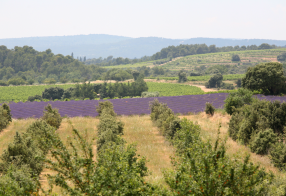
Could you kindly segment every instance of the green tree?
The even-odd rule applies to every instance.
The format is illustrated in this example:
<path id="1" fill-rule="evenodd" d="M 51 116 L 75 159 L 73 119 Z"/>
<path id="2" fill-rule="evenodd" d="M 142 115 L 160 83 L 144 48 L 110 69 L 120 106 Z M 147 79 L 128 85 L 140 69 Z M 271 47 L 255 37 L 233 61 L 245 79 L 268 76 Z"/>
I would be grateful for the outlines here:
<path id="1" fill-rule="evenodd" d="M 223 78 L 223 75 L 219 73 L 218 73 L 214 75 L 210 78 L 208 82 L 206 82 L 205 86 L 208 88 L 216 88 L 214 87 L 219 88 L 221 86 Z"/>
<path id="2" fill-rule="evenodd" d="M 235 54 L 233 55 L 232 56 L 232 61 L 240 61 L 240 59 L 239 55 Z"/>
<path id="3" fill-rule="evenodd" d="M 277 60 L 280 61 L 286 61 L 286 52 L 282 53 L 282 54 L 277 56 Z"/>
<path id="4" fill-rule="evenodd" d="M 269 63 L 263 63 L 259 64 L 254 67 L 249 67 L 244 78 L 242 80 L 242 87 L 252 90 L 262 90 L 264 94 L 269 94 L 276 95 L 283 92 L 285 89 L 285 81 L 286 79 L 283 72 L 282 64 L 280 63 L 275 62 L 271 62 Z"/>
<path id="5" fill-rule="evenodd" d="M 179 74 L 178 72 L 179 81 L 177 82 L 182 83 L 183 83 L 187 81 L 187 76 L 185 72 L 183 71 L 185 70 L 180 70 Z"/>

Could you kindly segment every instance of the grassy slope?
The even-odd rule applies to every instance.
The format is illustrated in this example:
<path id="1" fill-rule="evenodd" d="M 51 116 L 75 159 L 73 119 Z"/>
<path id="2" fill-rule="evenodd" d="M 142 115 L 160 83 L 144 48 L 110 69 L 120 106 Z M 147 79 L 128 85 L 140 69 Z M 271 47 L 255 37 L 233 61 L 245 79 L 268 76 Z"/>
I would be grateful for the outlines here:
<path id="1" fill-rule="evenodd" d="M 238 66 L 242 64 L 249 65 L 255 65 L 262 62 L 268 62 L 277 61 L 277 56 L 283 52 L 286 52 L 286 51 L 285 47 L 281 49 L 256 50 L 242 51 L 225 52 L 217 53 L 213 53 L 194 55 L 190 55 L 165 64 L 165 65 L 162 66 L 165 68 L 176 70 L 185 69 L 190 70 L 194 70 L 194 67 L 204 65 L 208 67 L 208 66 L 217 65 L 238 65 Z M 233 62 L 232 63 L 231 58 L 233 54 L 237 54 L 241 57 L 241 62 Z"/>
<path id="2" fill-rule="evenodd" d="M 241 58 L 242 61 L 239 63 L 249 63 L 254 65 L 261 62 L 268 62 L 276 60 L 277 56 L 283 52 L 286 52 L 285 47 L 280 49 L 257 50 L 236 51 L 228 52 L 212 53 L 192 55 L 177 58 L 170 62 L 163 65 L 162 66 L 166 68 L 173 69 L 175 70 L 184 68 L 186 69 L 190 69 L 194 66 L 207 65 L 207 66 L 219 64 L 225 64 L 223 65 L 232 64 L 239 64 L 237 63 L 232 63 L 231 58 L 232 54 L 238 54 Z M 143 62 L 139 63 L 122 65 L 108 66 L 103 67 L 105 68 L 133 68 L 145 66 L 153 66 L 153 61 Z M 200 62 L 197 61 L 200 60 Z M 161 59 L 164 60 L 166 59 Z"/>

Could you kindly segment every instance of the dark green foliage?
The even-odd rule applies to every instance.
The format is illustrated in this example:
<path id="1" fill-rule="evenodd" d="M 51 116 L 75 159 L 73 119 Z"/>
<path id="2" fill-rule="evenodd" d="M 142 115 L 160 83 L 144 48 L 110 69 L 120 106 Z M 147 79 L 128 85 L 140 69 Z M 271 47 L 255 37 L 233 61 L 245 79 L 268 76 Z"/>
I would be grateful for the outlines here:
<path id="1" fill-rule="evenodd" d="M 37 121 L 35 122 L 29 126 L 24 135 L 25 138 L 31 138 L 36 146 L 42 151 L 45 156 L 51 148 L 51 146 L 46 138 L 50 135 L 55 133 L 55 128 L 51 126 L 45 121 Z"/>
<path id="2" fill-rule="evenodd" d="M 22 85 L 27 84 L 25 80 L 22 78 L 12 78 L 8 80 L 8 84 L 11 85 Z"/>
<path id="3" fill-rule="evenodd" d="M 205 108 L 205 113 L 209 115 L 213 116 L 215 112 L 215 108 L 211 103 L 207 102 Z"/>
<path id="4" fill-rule="evenodd" d="M 249 156 L 245 158 L 244 162 L 234 160 L 233 162 L 226 154 L 225 144 L 218 138 L 213 146 L 210 141 L 204 142 L 199 135 L 200 130 L 199 126 L 194 124 L 186 119 L 183 119 L 181 123 L 182 128 L 177 131 L 174 138 L 174 144 L 176 147 L 179 154 L 179 158 L 174 160 L 173 163 L 174 169 L 171 169 L 164 172 L 165 180 L 170 187 L 172 191 L 179 195 L 260 195 L 265 188 L 261 184 L 268 178 L 265 172 L 258 167 L 249 162 Z"/>
<path id="5" fill-rule="evenodd" d="M 41 100 L 41 102 L 43 98 L 41 97 L 43 96 L 37 95 L 33 96 L 29 96 L 28 98 L 28 101 L 32 102 L 36 100 Z"/>
<path id="6" fill-rule="evenodd" d="M 69 88 L 64 90 L 64 92 L 62 96 L 62 99 L 69 99 L 73 96 L 73 92 L 74 88 L 72 87 Z"/>
<path id="7" fill-rule="evenodd" d="M 0 80 L 0 86 L 8 86 L 8 83 L 6 81 Z"/>
<path id="8" fill-rule="evenodd" d="M 27 137 L 20 135 L 17 131 L 13 142 L 14 143 L 9 144 L 8 149 L 4 150 L 3 155 L 2 153 L 1 158 L 2 162 L 0 164 L 0 169 L 1 173 L 7 173 L 9 168 L 10 164 L 13 164 L 17 166 L 26 165 L 31 169 L 31 176 L 35 176 L 34 177 L 39 175 L 43 169 L 43 164 L 42 159 L 44 155 L 42 151 L 36 145 L 31 137 Z"/>
<path id="9" fill-rule="evenodd" d="M 62 118 L 59 113 L 58 110 L 59 109 L 53 109 L 49 103 L 45 108 L 44 114 L 42 118 L 45 121 L 51 126 L 57 129 L 59 128 L 61 124 Z"/>
<path id="10" fill-rule="evenodd" d="M 232 61 L 240 61 L 240 59 L 239 55 L 235 54 L 233 55 L 232 56 Z"/>
<path id="11" fill-rule="evenodd" d="M 235 87 L 234 88 L 233 84 L 227 83 L 222 82 L 220 88 L 224 89 L 233 90 Z"/>
<path id="12" fill-rule="evenodd" d="M 282 63 L 273 62 L 269 62 L 271 63 L 265 63 L 259 64 L 254 67 L 249 67 L 247 71 L 246 75 L 242 80 L 242 86 L 245 88 L 252 90 L 262 90 L 264 94 L 268 94 L 275 95 L 279 94 L 285 91 L 285 81 L 286 79 L 283 73 Z"/>
<path id="13" fill-rule="evenodd" d="M 38 191 L 39 185 L 34 179 L 30 177 L 30 172 L 31 174 L 30 168 L 24 165 L 25 166 L 16 166 L 15 164 L 11 164 L 7 170 L 7 172 L 0 177 L 0 195 L 7 196 L 29 196 L 33 195 L 30 193 L 37 193 Z"/>
<path id="14" fill-rule="evenodd" d="M 240 46 L 242 47 L 236 46 L 235 47 L 231 46 L 217 47 L 214 45 L 207 46 L 206 44 L 189 44 L 191 45 L 185 44 L 181 44 L 178 46 L 169 46 L 165 48 L 161 49 L 161 51 L 154 54 L 151 58 L 155 60 L 169 58 L 175 58 L 177 57 L 190 55 L 201 54 L 209 53 L 222 52 L 236 51 L 247 50 L 267 49 L 276 48 L 275 44 L 271 46 L 268 44 L 262 44 L 258 47 L 255 45 L 247 46 Z"/>
<path id="15" fill-rule="evenodd" d="M 230 120 L 229 127 L 228 131 L 231 138 L 235 140 L 238 140 L 245 144 L 248 144 L 250 140 L 252 135 L 257 134 L 261 131 L 264 131 L 269 128 L 273 130 L 277 134 L 284 134 L 284 127 L 286 124 L 286 103 L 281 103 L 277 101 L 273 102 L 256 100 L 250 105 L 245 105 L 237 110 L 232 116 Z"/>
<path id="16" fill-rule="evenodd" d="M 151 119 L 161 130 L 163 134 L 164 135 L 168 138 L 171 139 L 173 138 L 177 130 L 180 129 L 180 119 L 176 116 L 175 115 L 173 111 L 165 104 L 160 103 L 156 98 L 154 101 L 150 102 L 149 107 L 151 111 Z"/>
<path id="17" fill-rule="evenodd" d="M 179 80 L 178 81 L 179 83 L 183 83 L 187 81 L 187 76 L 185 72 L 183 71 L 185 70 L 180 70 L 180 72 L 178 74 Z"/>
<path id="18" fill-rule="evenodd" d="M 114 69 L 116 68 L 108 70 L 102 77 L 104 80 L 110 80 L 123 81 L 128 79 L 132 79 L 133 77 L 131 73 L 131 71 L 127 71 L 122 69 Z"/>
<path id="19" fill-rule="evenodd" d="M 103 102 L 99 102 L 99 104 L 100 105 L 96 106 L 96 110 L 98 113 L 100 117 L 103 112 L 104 109 L 106 114 L 107 111 L 110 114 L 108 115 L 115 116 L 116 116 L 116 114 L 113 109 L 113 104 L 109 101 L 105 101 Z"/>
<path id="20" fill-rule="evenodd" d="M 275 167 L 276 167 L 282 170 L 286 170 L 286 145 L 285 143 L 280 141 L 273 144 L 272 145 L 269 152 L 269 156 L 271 160 Z"/>
<path id="21" fill-rule="evenodd" d="M 97 127 L 98 134 L 97 145 L 97 150 L 100 151 L 105 146 L 111 144 L 117 144 L 115 145 L 123 144 L 124 142 L 119 136 L 123 135 L 123 129 L 124 125 L 121 121 L 117 121 L 113 109 L 113 105 L 109 101 L 105 101 L 100 107 L 100 112 L 101 110 L 100 117 L 100 122 Z"/>
<path id="22" fill-rule="evenodd" d="M 29 86 L 30 85 L 34 84 L 35 81 L 33 79 L 29 79 L 28 82 Z"/>
<path id="23" fill-rule="evenodd" d="M 95 98 L 97 96 L 95 92 L 94 93 L 94 88 L 92 84 L 90 84 L 90 82 L 88 83 L 83 83 L 82 85 L 78 84 L 76 84 L 75 88 L 67 90 L 68 91 L 72 93 L 71 96 L 75 98 L 86 99 L 84 98 L 89 98 L 91 100 Z M 65 94 L 67 96 L 68 92 L 65 93 L 67 94 L 63 93 L 63 98 Z M 67 98 L 69 97 L 65 97 Z"/>
<path id="24" fill-rule="evenodd" d="M 11 111 L 8 105 L 4 103 L 4 105 L 3 103 L 1 107 L 0 105 L 0 131 L 1 131 L 8 126 L 11 121 L 12 123 L 12 118 Z"/>
<path id="25" fill-rule="evenodd" d="M 277 60 L 280 61 L 286 61 L 286 53 L 282 53 L 282 54 L 277 56 Z"/>
<path id="26" fill-rule="evenodd" d="M 277 135 L 270 129 L 265 129 L 267 130 L 258 131 L 258 133 L 251 136 L 250 147 L 251 151 L 257 154 L 267 154 L 269 149 L 271 145 L 277 142 Z"/>
<path id="27" fill-rule="evenodd" d="M 61 99 L 63 95 L 64 91 L 64 89 L 59 87 L 51 87 L 47 89 L 45 89 L 42 93 L 42 98 L 45 99 L 53 99 L 51 100 L 57 99 Z"/>
<path id="28" fill-rule="evenodd" d="M 205 86 L 208 88 L 219 88 L 221 86 L 223 78 L 222 74 L 218 73 L 216 74 L 210 78 L 208 82 L 206 82 Z"/>
<path id="29" fill-rule="evenodd" d="M 241 83 L 242 79 L 239 79 L 235 81 L 236 84 L 239 89 L 241 87 Z"/>
<path id="30" fill-rule="evenodd" d="M 142 92 L 141 97 L 145 98 L 148 97 L 159 97 L 160 96 L 159 92 Z"/>
<path id="31" fill-rule="evenodd" d="M 226 98 L 224 107 L 226 112 L 231 115 L 235 112 L 236 109 L 241 107 L 245 104 L 249 104 L 252 103 L 253 99 L 253 97 L 252 99 L 253 94 L 251 91 L 246 89 L 241 88 L 234 92 L 229 93 L 228 97 Z"/>
<path id="32" fill-rule="evenodd" d="M 140 73 L 139 71 L 133 71 L 131 72 L 134 79 L 134 81 L 136 81 Z"/>

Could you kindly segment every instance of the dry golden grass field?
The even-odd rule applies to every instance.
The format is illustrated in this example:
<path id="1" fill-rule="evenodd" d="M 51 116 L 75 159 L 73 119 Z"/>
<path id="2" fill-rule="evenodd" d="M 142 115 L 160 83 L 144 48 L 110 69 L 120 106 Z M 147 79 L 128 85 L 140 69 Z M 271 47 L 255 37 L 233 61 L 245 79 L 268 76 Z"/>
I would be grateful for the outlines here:
<path id="1" fill-rule="evenodd" d="M 143 116 L 123 116 L 117 117 L 125 124 L 123 136 L 127 143 L 137 143 L 137 153 L 141 156 L 145 156 L 148 161 L 147 166 L 151 173 L 146 177 L 146 181 L 162 186 L 165 186 L 162 170 L 172 168 L 170 157 L 174 156 L 174 148 L 165 139 L 161 134 L 157 127 L 154 126 L 149 115 Z M 186 118 L 194 122 L 197 122 L 201 127 L 201 135 L 203 139 L 214 141 L 217 137 L 218 127 L 221 122 L 221 138 L 225 138 L 227 141 L 227 152 L 230 157 L 240 159 L 250 153 L 251 161 L 264 167 L 267 171 L 271 171 L 278 176 L 286 175 L 275 168 L 273 166 L 267 156 L 261 156 L 250 152 L 249 148 L 246 147 L 235 142 L 227 136 L 228 123 L 231 117 L 223 112 L 219 111 L 212 118 L 203 113 L 184 116 L 178 116 L 181 118 Z M 64 118 L 61 125 L 57 131 L 62 140 L 66 143 L 72 139 L 72 126 L 78 130 L 89 142 L 93 142 L 94 149 L 94 153 L 96 153 L 96 149 L 95 142 L 96 142 L 98 118 L 86 117 L 77 117 L 73 118 Z M 0 153 L 2 153 L 13 140 L 14 135 L 17 131 L 21 133 L 36 119 L 17 120 L 13 118 L 13 122 L 4 131 L 0 133 Z M 44 174 L 51 173 L 50 171 L 44 170 L 41 176 L 41 182 L 44 189 L 48 188 L 48 183 Z M 53 192 L 61 195 L 59 187 L 55 187 Z"/>

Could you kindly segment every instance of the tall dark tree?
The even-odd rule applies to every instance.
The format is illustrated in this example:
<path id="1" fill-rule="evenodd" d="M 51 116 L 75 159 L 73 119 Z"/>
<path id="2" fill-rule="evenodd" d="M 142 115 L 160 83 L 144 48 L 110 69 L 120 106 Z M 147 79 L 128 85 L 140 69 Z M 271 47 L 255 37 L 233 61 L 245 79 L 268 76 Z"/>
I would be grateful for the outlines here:
<path id="1" fill-rule="evenodd" d="M 271 63 L 263 63 L 259 64 L 254 67 L 249 67 L 245 76 L 242 80 L 242 86 L 245 88 L 252 90 L 262 90 L 264 94 L 270 94 L 275 95 L 281 93 L 286 90 L 285 89 L 285 81 L 286 79 L 283 73 L 282 63 L 273 62 L 269 62 Z"/>

